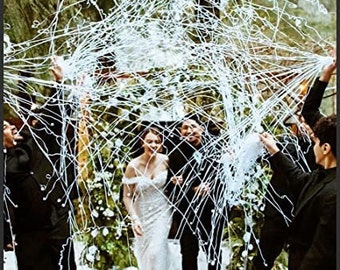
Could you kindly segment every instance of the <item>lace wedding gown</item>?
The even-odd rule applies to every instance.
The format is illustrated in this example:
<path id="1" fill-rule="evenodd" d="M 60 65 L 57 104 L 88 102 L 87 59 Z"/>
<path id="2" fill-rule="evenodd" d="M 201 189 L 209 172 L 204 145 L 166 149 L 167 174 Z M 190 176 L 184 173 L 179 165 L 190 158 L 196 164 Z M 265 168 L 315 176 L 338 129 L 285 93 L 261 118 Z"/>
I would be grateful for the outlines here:
<path id="1" fill-rule="evenodd" d="M 163 188 L 166 182 L 167 176 L 167 171 L 163 171 L 152 179 L 145 176 L 139 176 L 127 179 L 128 178 L 123 178 L 123 184 L 136 184 L 134 198 L 134 206 L 143 228 L 143 237 L 135 236 L 134 253 L 137 259 L 139 270 L 170 270 L 168 254 L 169 255 L 168 239 L 167 239 L 171 223 L 171 208 L 166 197 L 163 192 Z"/>

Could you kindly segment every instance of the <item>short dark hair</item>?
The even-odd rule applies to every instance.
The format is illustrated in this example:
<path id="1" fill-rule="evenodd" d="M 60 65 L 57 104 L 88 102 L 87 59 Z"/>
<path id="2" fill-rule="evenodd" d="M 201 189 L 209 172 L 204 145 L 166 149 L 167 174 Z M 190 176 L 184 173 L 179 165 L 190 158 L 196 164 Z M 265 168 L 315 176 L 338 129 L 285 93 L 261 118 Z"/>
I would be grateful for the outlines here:
<path id="1" fill-rule="evenodd" d="M 332 115 L 332 116 L 323 117 L 317 121 L 314 127 L 313 132 L 314 130 L 314 134 L 320 141 L 320 145 L 327 143 L 331 146 L 331 150 L 336 158 L 336 115 Z"/>
<path id="2" fill-rule="evenodd" d="M 201 116 L 196 112 L 191 112 L 189 113 L 183 117 L 180 125 L 180 127 L 182 123 L 187 120 L 193 120 L 195 121 L 200 125 L 204 124 L 202 122 Z"/>

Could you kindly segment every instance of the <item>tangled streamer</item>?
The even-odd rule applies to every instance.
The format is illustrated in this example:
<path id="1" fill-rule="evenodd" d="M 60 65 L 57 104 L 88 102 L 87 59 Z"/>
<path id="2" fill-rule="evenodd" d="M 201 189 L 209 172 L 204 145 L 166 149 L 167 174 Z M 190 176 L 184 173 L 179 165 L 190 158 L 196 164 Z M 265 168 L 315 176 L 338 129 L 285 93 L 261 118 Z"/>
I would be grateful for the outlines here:
<path id="1" fill-rule="evenodd" d="M 80 10 L 62 26 L 58 19 L 71 7 L 60 1 L 50 24 L 36 21 L 31 27 L 38 33 L 33 39 L 17 44 L 10 41 L 5 29 L 4 44 L 4 100 L 25 124 L 28 120 L 19 105 L 19 93 L 27 93 L 34 96 L 42 104 L 49 94 L 44 89 L 56 83 L 42 74 L 48 74 L 51 56 L 58 55 L 58 64 L 63 68 L 63 102 L 72 106 L 73 114 L 69 117 L 65 116 L 64 121 L 78 131 L 74 135 L 78 143 L 78 150 L 67 154 L 65 140 L 60 139 L 61 155 L 70 155 L 78 169 L 78 180 L 83 190 L 83 197 L 78 203 L 79 213 L 73 219 L 75 236 L 89 233 L 94 239 L 101 233 L 105 236 L 112 232 L 117 239 L 123 235 L 129 224 L 124 208 L 119 204 L 120 182 L 126 165 L 138 152 L 138 137 L 141 130 L 150 125 L 159 125 L 168 141 L 176 131 L 176 122 L 181 120 L 186 113 L 195 112 L 205 124 L 205 146 L 210 154 L 219 157 L 223 166 L 222 177 L 227 186 L 225 193 L 215 201 L 219 207 L 237 207 L 245 213 L 243 239 L 245 246 L 243 257 L 252 249 L 251 239 L 256 238 L 252 216 L 253 211 L 260 211 L 263 206 L 262 200 L 271 174 L 257 161 L 265 153 L 255 134 L 265 130 L 274 134 L 291 133 L 285 123 L 288 117 L 296 118 L 295 113 L 301 109 L 301 83 L 311 85 L 325 65 L 332 61 L 327 52 L 331 44 L 323 39 L 316 29 L 310 26 L 305 18 L 293 14 L 298 6 L 289 1 L 207 1 L 205 5 L 192 1 L 113 0 L 114 6 L 108 14 L 100 9 L 95 1 L 81 1 L 73 3 L 72 7 Z M 95 22 L 87 20 L 80 16 L 81 4 L 95 7 L 101 19 Z M 85 254 L 86 261 L 94 263 L 98 255 L 98 247 L 90 245 Z M 41 46 L 48 46 L 48 53 L 31 58 L 30 51 Z M 327 13 L 326 8 L 317 1 L 304 1 L 305 5 L 315 6 L 322 15 Z M 102 197 L 96 198 L 94 190 L 100 190 Z M 104 225 L 103 220 L 114 220 L 111 225 Z M 216 144 L 221 146 L 216 154 Z M 312 43 L 317 49 L 309 49 Z M 165 150 L 169 153 L 173 150 L 169 147 Z M 84 98 L 90 101 L 83 103 Z"/>

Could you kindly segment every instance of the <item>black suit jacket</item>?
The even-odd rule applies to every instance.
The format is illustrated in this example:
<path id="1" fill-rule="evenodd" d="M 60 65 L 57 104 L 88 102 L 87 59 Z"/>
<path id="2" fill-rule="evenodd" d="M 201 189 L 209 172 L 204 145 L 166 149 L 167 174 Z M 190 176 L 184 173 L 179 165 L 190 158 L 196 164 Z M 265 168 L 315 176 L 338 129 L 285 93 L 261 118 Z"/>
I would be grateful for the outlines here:
<path id="1" fill-rule="evenodd" d="M 183 170 L 183 178 L 184 182 L 179 190 L 178 201 L 178 207 L 182 215 L 192 227 L 193 230 L 203 228 L 208 234 L 211 229 L 212 223 L 218 223 L 224 220 L 227 207 L 224 199 L 225 189 L 225 185 L 221 178 L 222 169 L 221 168 L 221 159 L 219 155 L 223 152 L 216 149 L 220 149 L 220 145 L 214 144 L 215 145 L 205 143 L 195 149 Z M 193 190 L 203 183 L 208 183 L 211 191 L 205 195 L 199 195 Z"/>
<path id="2" fill-rule="evenodd" d="M 291 190 L 285 180 L 287 177 L 286 173 L 280 173 L 277 171 L 273 171 L 273 175 L 268 186 L 268 190 L 265 197 L 267 201 L 264 213 L 266 217 L 281 216 L 283 221 L 285 219 L 279 210 L 282 210 L 285 216 L 291 220 L 293 207 L 299 194 L 300 190 Z M 297 165 L 306 172 L 316 169 L 318 167 L 315 163 L 315 158 L 313 150 L 308 141 L 304 137 L 282 136 L 278 138 L 280 144 L 278 145 L 283 154 L 290 155 Z M 300 152 L 298 151 L 300 147 Z"/>
<path id="3" fill-rule="evenodd" d="M 168 173 L 166 191 L 168 195 L 170 200 L 174 205 L 178 206 L 179 202 L 179 196 L 181 188 L 178 186 L 172 183 L 171 178 L 175 176 L 179 176 L 183 175 L 185 168 L 192 158 L 193 154 L 196 150 L 192 145 L 185 140 L 181 139 L 178 135 L 174 140 L 175 142 L 172 148 L 169 147 L 167 148 L 172 149 L 168 151 L 169 160 Z"/>
<path id="4" fill-rule="evenodd" d="M 319 109 L 321 104 L 324 93 L 328 84 L 327 82 L 323 82 L 318 79 L 317 79 L 314 84 L 309 91 L 307 96 L 306 97 L 303 108 L 301 112 L 301 114 L 304 118 L 307 124 L 308 124 L 312 129 L 315 124 L 323 115 L 320 111 Z"/>
<path id="5" fill-rule="evenodd" d="M 335 269 L 336 263 L 336 168 L 326 170 L 318 169 L 310 173 L 305 173 L 280 152 L 277 152 L 270 160 L 274 171 L 288 174 L 286 180 L 288 185 L 294 190 L 299 190 L 300 194 L 295 205 L 294 218 L 290 228 L 291 231 L 289 241 L 289 269 L 293 270 L 297 269 L 314 270 L 320 269 L 327 270 Z"/>
<path id="6" fill-rule="evenodd" d="M 56 237 L 69 235 L 69 228 L 66 221 L 67 217 L 67 213 L 72 207 L 72 200 L 78 196 L 78 191 L 77 182 L 75 178 L 77 167 L 74 160 L 75 152 L 75 143 L 69 138 L 67 138 L 66 133 L 67 126 L 63 124 L 70 112 L 62 98 L 62 88 L 58 89 L 52 89 L 52 95 L 47 101 L 41 111 L 36 117 L 39 121 L 36 126 L 27 128 L 22 132 L 24 139 L 16 146 L 7 150 L 4 161 L 6 166 L 5 183 L 9 188 L 10 192 L 9 196 L 15 205 L 14 210 L 14 232 L 18 233 L 36 230 L 54 230 Z"/>

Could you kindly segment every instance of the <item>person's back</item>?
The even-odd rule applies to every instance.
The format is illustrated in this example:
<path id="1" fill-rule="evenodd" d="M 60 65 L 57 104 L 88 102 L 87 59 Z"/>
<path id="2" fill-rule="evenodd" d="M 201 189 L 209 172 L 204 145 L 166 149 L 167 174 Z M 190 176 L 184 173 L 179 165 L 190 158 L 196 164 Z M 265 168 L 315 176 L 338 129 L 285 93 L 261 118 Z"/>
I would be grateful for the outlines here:
<path id="1" fill-rule="evenodd" d="M 335 269 L 336 265 L 336 256 L 335 252 L 336 242 L 336 236 L 335 232 L 336 226 L 336 168 L 332 168 L 325 170 L 321 169 L 313 172 L 310 177 L 309 181 L 301 192 L 300 196 L 296 204 L 296 208 L 294 212 L 295 216 L 290 228 L 289 242 L 289 269 L 293 270 L 298 269 L 321 269 L 328 270 Z"/>
<path id="2" fill-rule="evenodd" d="M 51 95 L 39 111 L 31 112 L 25 106 L 21 106 L 23 115 L 35 115 L 31 125 L 26 125 L 20 133 L 9 122 L 4 122 L 4 144 L 6 148 L 5 171 L 5 183 L 10 191 L 6 196 L 13 205 L 13 214 L 10 218 L 13 223 L 13 231 L 16 236 L 15 241 L 18 245 L 15 249 L 19 269 L 41 270 L 50 269 L 58 269 L 60 264 L 69 269 L 76 269 L 73 247 L 71 238 L 70 216 L 73 212 L 72 200 L 79 195 L 76 177 L 76 166 L 74 158 L 74 134 L 71 141 L 66 134 L 67 123 L 69 114 L 63 98 L 61 87 L 51 88 Z M 30 96 L 23 90 L 20 94 L 20 102 L 32 105 Z"/>
<path id="3" fill-rule="evenodd" d="M 14 205 L 12 218 L 13 224 L 13 231 L 16 235 L 15 241 L 17 242 L 16 253 L 18 265 L 18 269 L 48 269 L 48 267 L 53 267 L 57 268 L 60 255 L 58 248 L 65 244 L 70 235 L 70 229 L 68 221 L 68 214 L 72 200 L 65 192 L 68 188 L 59 172 L 55 172 L 55 164 L 49 157 L 48 149 L 44 149 L 44 146 L 39 144 L 45 141 L 36 133 L 26 131 L 22 133 L 23 137 L 22 141 L 17 142 L 16 146 L 6 149 L 6 160 L 5 183 L 11 192 L 7 195 Z M 63 261 L 73 269 L 75 269 L 75 262 L 71 252 L 69 257 L 64 253 Z M 57 253 L 52 256 L 54 243 Z M 65 251 L 70 247 L 64 246 Z M 46 141 L 47 146 L 51 142 Z M 43 260 L 38 258 L 44 256 Z M 28 255 L 31 259 L 27 260 Z"/>
<path id="4" fill-rule="evenodd" d="M 274 171 L 267 188 L 265 196 L 265 208 L 263 212 L 264 216 L 264 220 L 260 232 L 258 252 L 254 258 L 252 264 L 253 269 L 260 270 L 266 270 L 272 268 L 277 257 L 281 252 L 287 242 L 289 234 L 289 226 L 293 218 L 293 212 L 294 204 L 298 195 L 296 190 L 293 190 L 286 182 L 287 175 Z M 312 149 L 308 140 L 300 135 L 299 136 L 285 135 L 278 138 L 281 151 L 295 161 L 298 166 L 306 172 L 317 168 L 314 155 Z"/>
<path id="5" fill-rule="evenodd" d="M 293 189 L 299 192 L 294 209 L 294 218 L 290 227 L 289 248 L 289 270 L 302 269 L 314 270 L 321 269 L 335 269 L 336 261 L 336 224 L 335 220 L 336 214 L 336 168 L 337 166 L 336 153 L 332 151 L 336 148 L 336 116 L 322 117 L 316 124 L 314 128 L 314 134 L 311 136 L 314 142 L 314 151 L 316 163 L 324 168 L 315 170 L 311 173 L 304 172 L 299 168 L 279 150 L 274 140 L 269 134 L 265 133 L 260 135 L 260 139 L 272 156 L 270 158 L 270 162 L 274 171 L 287 174 L 287 182 Z"/>
<path id="6" fill-rule="evenodd" d="M 41 177 L 35 173 L 37 167 L 31 164 L 38 162 L 42 167 L 40 168 L 50 172 L 51 166 L 42 153 L 35 145 L 34 140 L 28 132 L 23 132 L 23 141 L 18 143 L 15 147 L 6 149 L 5 160 L 6 167 L 5 176 L 5 184 L 11 192 L 8 196 L 17 207 L 13 208 L 15 217 L 14 230 L 16 232 L 37 230 L 44 229 L 50 229 L 52 225 L 50 218 L 52 210 L 51 201 L 45 198 L 47 194 L 43 192 L 42 188 L 46 185 L 47 181 L 46 176 L 42 179 L 46 181 L 41 183 Z M 34 159 L 30 159 L 32 155 L 34 155 Z"/>

